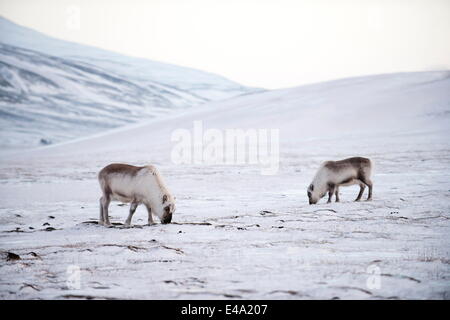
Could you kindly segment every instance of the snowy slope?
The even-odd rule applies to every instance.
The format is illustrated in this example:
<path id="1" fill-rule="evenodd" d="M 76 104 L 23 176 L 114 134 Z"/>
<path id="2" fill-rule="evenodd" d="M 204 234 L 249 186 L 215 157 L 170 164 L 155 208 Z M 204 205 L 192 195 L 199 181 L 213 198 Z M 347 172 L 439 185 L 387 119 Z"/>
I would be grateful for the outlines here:
<path id="1" fill-rule="evenodd" d="M 196 109 L 93 137 L 0 158 L 0 222 L 0 248 L 4 252 L 0 265 L 0 297 L 9 299 L 22 298 L 163 298 L 332 299 L 358 298 L 365 299 L 448 299 L 450 295 L 450 205 L 449 201 L 450 183 L 450 72 L 437 72 L 394 74 L 341 80 L 289 89 L 266 92 L 206 104 Z M 138 165 L 152 163 L 158 166 L 177 199 L 177 211 L 171 225 L 144 226 L 147 214 L 141 206 L 133 217 L 133 229 L 105 228 L 88 222 L 98 219 L 98 200 L 100 193 L 96 176 L 99 169 L 110 162 L 128 162 Z M 261 175 L 259 165 L 176 165 L 171 162 L 171 133 L 178 128 L 192 129 L 195 120 L 202 120 L 205 128 L 280 128 L 280 169 L 274 176 Z M 370 157 L 374 163 L 374 201 L 355 203 L 357 187 L 341 188 L 341 203 L 308 205 L 306 189 L 321 161 L 357 155 Z M 81 267 L 81 288 L 67 288 L 68 269 L 72 264 Z M 113 222 L 124 222 L 128 212 L 127 207 L 112 204 L 110 214 Z M 23 258 L 17 261 L 6 261 L 6 251 L 17 253 Z M 369 285 L 374 272 L 380 281 L 378 286 Z"/>
<path id="2" fill-rule="evenodd" d="M 181 108 L 196 106 L 207 101 L 227 98 L 256 90 L 244 87 L 216 75 L 200 71 L 137 58 L 128 57 L 103 50 L 51 38 L 29 29 L 17 25 L 0 17 L 0 148 L 22 148 L 38 145 L 41 139 L 53 142 L 57 142 L 75 138 L 162 114 Z"/>

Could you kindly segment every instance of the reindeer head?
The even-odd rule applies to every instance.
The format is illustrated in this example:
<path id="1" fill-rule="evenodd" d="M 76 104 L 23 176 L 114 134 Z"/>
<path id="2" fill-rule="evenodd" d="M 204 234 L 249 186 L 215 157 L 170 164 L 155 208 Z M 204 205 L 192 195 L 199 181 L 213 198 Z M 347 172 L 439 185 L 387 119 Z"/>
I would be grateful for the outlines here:
<path id="1" fill-rule="evenodd" d="M 319 199 L 316 199 L 314 196 L 313 198 L 314 186 L 313 184 L 310 184 L 307 190 L 307 194 L 309 201 L 310 206 L 312 204 L 316 204 Z"/>
<path id="2" fill-rule="evenodd" d="M 176 208 L 174 198 L 165 194 L 164 194 L 162 198 L 162 205 L 163 211 L 161 216 L 160 217 L 161 223 L 166 224 L 171 222 L 173 213 L 175 212 Z"/>
<path id="3" fill-rule="evenodd" d="M 312 182 L 312 184 L 310 184 L 307 190 L 307 194 L 309 199 L 309 204 L 316 204 L 321 198 L 325 196 L 326 192 L 326 191 L 322 190 L 320 183 L 319 186 L 315 186 Z"/>

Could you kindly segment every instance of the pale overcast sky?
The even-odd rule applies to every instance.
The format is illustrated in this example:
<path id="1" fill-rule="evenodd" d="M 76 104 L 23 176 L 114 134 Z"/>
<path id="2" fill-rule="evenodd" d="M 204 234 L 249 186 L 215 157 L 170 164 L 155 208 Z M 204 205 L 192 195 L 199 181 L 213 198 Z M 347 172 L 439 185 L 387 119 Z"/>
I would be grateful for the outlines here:
<path id="1" fill-rule="evenodd" d="M 312 1 L 276 0 L 66 0 L 0 0 L 0 15 L 15 22 L 58 38 L 95 46 L 125 54 L 199 69 L 216 73 L 245 85 L 269 88 L 293 87 L 302 84 L 352 76 L 393 72 L 450 69 L 450 0 L 316 0 Z"/>

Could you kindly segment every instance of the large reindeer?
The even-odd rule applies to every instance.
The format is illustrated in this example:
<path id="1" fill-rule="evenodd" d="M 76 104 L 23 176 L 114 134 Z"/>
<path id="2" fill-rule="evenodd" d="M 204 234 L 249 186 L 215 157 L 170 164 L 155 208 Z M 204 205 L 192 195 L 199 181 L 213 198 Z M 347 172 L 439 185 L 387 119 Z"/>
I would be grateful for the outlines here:
<path id="1" fill-rule="evenodd" d="M 148 165 L 149 166 L 138 167 L 126 164 L 110 164 L 102 169 L 98 175 L 99 182 L 102 190 L 103 195 L 100 199 L 100 213 L 99 224 L 107 226 L 111 225 L 108 214 L 108 209 L 110 201 L 114 200 L 127 203 L 131 203 L 128 217 L 125 222 L 126 227 L 130 226 L 132 217 L 139 204 L 144 204 L 148 212 L 148 223 L 153 224 L 152 213 L 159 217 L 161 223 L 170 223 L 175 209 L 175 203 L 174 198 L 167 189 L 160 175 L 154 166 Z"/>
<path id="2" fill-rule="evenodd" d="M 371 180 L 372 163 L 369 159 L 360 157 L 354 157 L 338 161 L 327 161 L 322 164 L 308 188 L 307 193 L 309 200 L 309 204 L 316 204 L 328 191 L 328 203 L 330 203 L 334 193 L 335 195 L 336 202 L 339 202 L 339 186 L 349 186 L 347 185 L 359 184 L 360 190 L 358 195 L 355 201 L 360 201 L 367 184 L 369 191 L 367 201 L 372 200 L 372 190 L 373 184 Z"/>

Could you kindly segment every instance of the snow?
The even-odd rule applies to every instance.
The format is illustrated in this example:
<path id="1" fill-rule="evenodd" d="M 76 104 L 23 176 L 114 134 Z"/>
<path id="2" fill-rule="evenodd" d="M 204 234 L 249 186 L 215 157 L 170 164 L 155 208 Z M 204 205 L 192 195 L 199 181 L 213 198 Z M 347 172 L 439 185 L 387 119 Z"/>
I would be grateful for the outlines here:
<path id="1" fill-rule="evenodd" d="M 218 75 L 202 71 L 141 58 L 126 56 L 98 48 L 53 38 L 28 28 L 16 24 L 0 16 L 0 36 L 1 42 L 8 45 L 22 48 L 74 61 L 92 64 L 102 69 L 113 70 L 118 73 L 126 76 L 133 81 L 154 81 L 196 94 L 200 97 L 213 100 L 226 98 L 254 91 L 253 89 L 242 86 Z"/>
<path id="2" fill-rule="evenodd" d="M 261 90 L 245 87 L 217 75 L 201 71 L 138 58 L 130 57 L 96 48 L 55 39 L 13 23 L 0 16 L 0 147 L 4 149 L 25 149 L 38 146 L 41 139 L 56 143 L 94 134 L 113 128 L 197 106 L 205 102 L 224 99 Z"/>
<path id="3" fill-rule="evenodd" d="M 2 253 L 0 264 L 0 298 L 5 299 L 57 299 L 80 298 L 116 299 L 212 299 L 233 298 L 258 299 L 448 299 L 450 295 L 450 202 L 450 140 L 450 72 L 403 73 L 347 79 L 287 89 L 251 94 L 222 101 L 210 102 L 198 107 L 71 142 L 0 156 L 0 246 Z M 177 208 L 171 224 L 146 226 L 146 209 L 140 206 L 133 218 L 134 228 L 106 228 L 97 225 L 100 191 L 96 177 L 98 171 L 110 162 L 124 162 L 139 165 L 151 163 L 158 167 L 170 189 L 177 199 Z M 202 120 L 205 129 L 250 128 L 280 128 L 280 168 L 276 175 L 261 175 L 259 165 L 174 165 L 171 160 L 171 133 L 178 128 L 192 129 L 195 120 Z M 326 198 L 313 206 L 308 205 L 306 189 L 322 161 L 350 156 L 366 156 L 374 162 L 374 201 L 355 203 L 358 186 L 341 188 L 341 203 L 326 204 Z M 129 207 L 112 203 L 110 213 L 112 223 L 124 223 Z M 67 284 L 73 265 L 80 268 L 80 289 Z M 6 251 L 18 254 L 22 259 L 7 261 Z"/>

